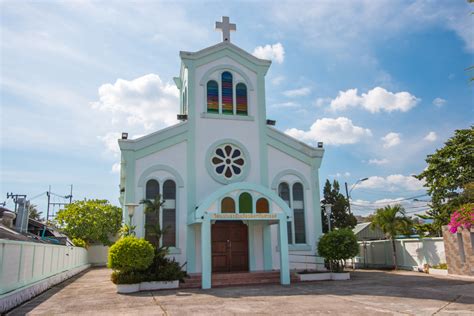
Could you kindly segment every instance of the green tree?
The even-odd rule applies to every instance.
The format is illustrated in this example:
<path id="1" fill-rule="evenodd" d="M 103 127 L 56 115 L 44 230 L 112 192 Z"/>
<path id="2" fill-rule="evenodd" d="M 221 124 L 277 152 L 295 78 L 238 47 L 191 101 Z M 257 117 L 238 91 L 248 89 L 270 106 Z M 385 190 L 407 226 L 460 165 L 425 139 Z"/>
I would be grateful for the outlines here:
<path id="1" fill-rule="evenodd" d="M 356 237 L 351 229 L 338 229 L 323 235 L 318 242 L 318 255 L 324 257 L 328 262 L 333 272 L 342 272 L 344 268 L 344 261 L 354 257 L 359 253 L 359 248 Z"/>
<path id="2" fill-rule="evenodd" d="M 387 238 L 391 240 L 392 246 L 393 267 L 397 270 L 397 259 L 395 237 L 400 234 L 406 234 L 410 229 L 412 225 L 411 220 L 407 217 L 404 208 L 398 204 L 393 206 L 386 206 L 382 208 L 377 209 L 371 220 L 371 228 L 379 227 L 384 233 Z"/>
<path id="3" fill-rule="evenodd" d="M 107 245 L 111 244 L 110 238 L 116 235 L 119 231 L 121 227 L 122 213 L 120 208 L 112 205 L 106 200 L 93 199 L 89 200 L 86 199 L 81 201 L 76 201 L 68 205 L 57 213 L 55 219 L 58 225 L 63 232 L 71 238 L 79 238 L 83 240 L 88 244 L 98 242 Z"/>
<path id="4" fill-rule="evenodd" d="M 433 220 L 433 230 L 441 234 L 441 227 L 449 222 L 450 215 L 461 205 L 474 202 L 474 125 L 468 129 L 456 130 L 455 135 L 448 140 L 442 148 L 437 150 L 434 154 L 428 155 L 426 159 L 428 166 L 417 178 L 426 182 L 426 186 L 431 197 L 431 209 L 427 211 L 427 215 L 421 215 L 420 217 Z"/>
<path id="5" fill-rule="evenodd" d="M 28 208 L 29 214 L 29 218 L 35 220 L 39 221 L 43 221 L 44 219 L 41 218 L 41 216 L 42 212 L 38 211 L 37 206 L 38 205 L 33 204 L 29 204 Z"/>
<path id="6" fill-rule="evenodd" d="M 357 224 L 357 220 L 354 215 L 349 213 L 349 203 L 345 196 L 340 192 L 340 186 L 337 180 L 334 180 L 332 186 L 329 180 L 326 180 L 325 185 L 323 191 L 324 198 L 322 202 L 324 204 L 332 204 L 330 220 L 332 229 L 339 228 L 353 228 Z M 322 214 L 323 232 L 328 232 L 328 226 L 327 215 L 324 208 L 322 208 Z"/>

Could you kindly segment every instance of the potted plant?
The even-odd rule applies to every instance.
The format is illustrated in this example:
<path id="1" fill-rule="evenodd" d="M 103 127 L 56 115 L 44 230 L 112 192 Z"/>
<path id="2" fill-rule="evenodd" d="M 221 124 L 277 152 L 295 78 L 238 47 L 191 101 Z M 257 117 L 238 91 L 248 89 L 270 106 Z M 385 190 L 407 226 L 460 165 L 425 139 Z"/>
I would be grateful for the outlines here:
<path id="1" fill-rule="evenodd" d="M 329 265 L 332 280 L 345 280 L 350 279 L 350 272 L 344 272 L 345 260 L 352 258 L 358 255 L 359 251 L 359 246 L 355 235 L 351 229 L 339 229 L 329 232 L 321 237 L 318 244 L 318 251 L 319 255 L 325 258 Z"/>
<path id="2" fill-rule="evenodd" d="M 108 257 L 108 266 L 114 270 L 112 274 L 112 282 L 117 285 L 117 293 L 130 293 L 140 291 L 140 283 L 144 277 L 143 271 L 144 271 L 153 263 L 154 255 L 154 248 L 148 241 L 132 236 L 127 236 L 118 240 L 115 244 L 110 247 Z"/>

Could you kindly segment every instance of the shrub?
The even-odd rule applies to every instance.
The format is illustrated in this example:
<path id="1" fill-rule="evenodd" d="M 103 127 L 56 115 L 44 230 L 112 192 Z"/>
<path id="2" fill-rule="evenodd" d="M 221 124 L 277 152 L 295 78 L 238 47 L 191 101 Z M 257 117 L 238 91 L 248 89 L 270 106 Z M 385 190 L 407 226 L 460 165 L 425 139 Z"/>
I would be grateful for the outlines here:
<path id="1" fill-rule="evenodd" d="M 319 255 L 325 258 L 329 262 L 333 272 L 342 272 L 344 267 L 341 261 L 355 257 L 359 252 L 359 248 L 356 237 L 352 230 L 348 229 L 340 229 L 329 232 L 321 237 L 318 244 L 318 251 Z"/>
<path id="2" fill-rule="evenodd" d="M 139 283 L 145 281 L 145 277 L 143 273 L 144 272 L 126 271 L 127 272 L 119 271 L 113 271 L 111 277 L 111 281 L 115 284 L 132 284 Z"/>
<path id="3" fill-rule="evenodd" d="M 87 244 L 83 239 L 79 238 L 73 238 L 72 241 L 73 245 L 77 247 L 81 247 L 86 248 L 87 246 Z"/>
<path id="4" fill-rule="evenodd" d="M 129 236 L 119 239 L 116 243 L 110 247 L 108 257 L 108 265 L 110 268 L 124 272 L 141 271 L 145 270 L 152 264 L 154 256 L 154 250 L 152 245 L 147 241 L 133 236 Z"/>

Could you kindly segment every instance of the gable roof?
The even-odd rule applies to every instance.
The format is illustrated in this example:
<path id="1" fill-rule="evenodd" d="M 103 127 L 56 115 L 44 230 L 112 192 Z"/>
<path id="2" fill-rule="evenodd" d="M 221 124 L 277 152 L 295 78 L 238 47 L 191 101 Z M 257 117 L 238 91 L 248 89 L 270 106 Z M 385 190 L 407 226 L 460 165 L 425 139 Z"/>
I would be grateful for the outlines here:
<path id="1" fill-rule="evenodd" d="M 233 44 L 229 42 L 222 42 L 217 44 L 203 49 L 196 52 L 180 51 L 180 56 L 182 60 L 196 60 L 221 51 L 228 50 L 237 54 L 248 61 L 257 66 L 263 66 L 269 68 L 271 64 L 270 60 L 261 59 L 256 57 L 244 50 Z"/>
<path id="2" fill-rule="evenodd" d="M 370 226 L 371 223 L 369 222 L 363 222 L 365 223 L 360 223 L 356 225 L 353 229 L 354 234 L 356 234 L 356 235 L 369 226 Z"/>

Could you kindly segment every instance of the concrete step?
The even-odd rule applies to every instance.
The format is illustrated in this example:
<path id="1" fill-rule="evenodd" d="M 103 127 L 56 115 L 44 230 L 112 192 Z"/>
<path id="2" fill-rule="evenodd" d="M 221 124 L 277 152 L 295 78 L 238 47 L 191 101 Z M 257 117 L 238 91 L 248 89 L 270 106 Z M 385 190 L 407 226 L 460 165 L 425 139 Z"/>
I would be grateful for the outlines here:
<path id="1" fill-rule="evenodd" d="M 262 284 L 280 284 L 280 271 L 262 271 L 260 272 L 242 272 L 220 273 L 212 273 L 212 287 L 220 287 L 241 285 Z M 191 274 L 186 278 L 184 283 L 180 281 L 180 288 L 201 288 L 201 274 Z M 295 273 L 290 273 L 291 283 L 295 283 L 300 281 Z"/>

